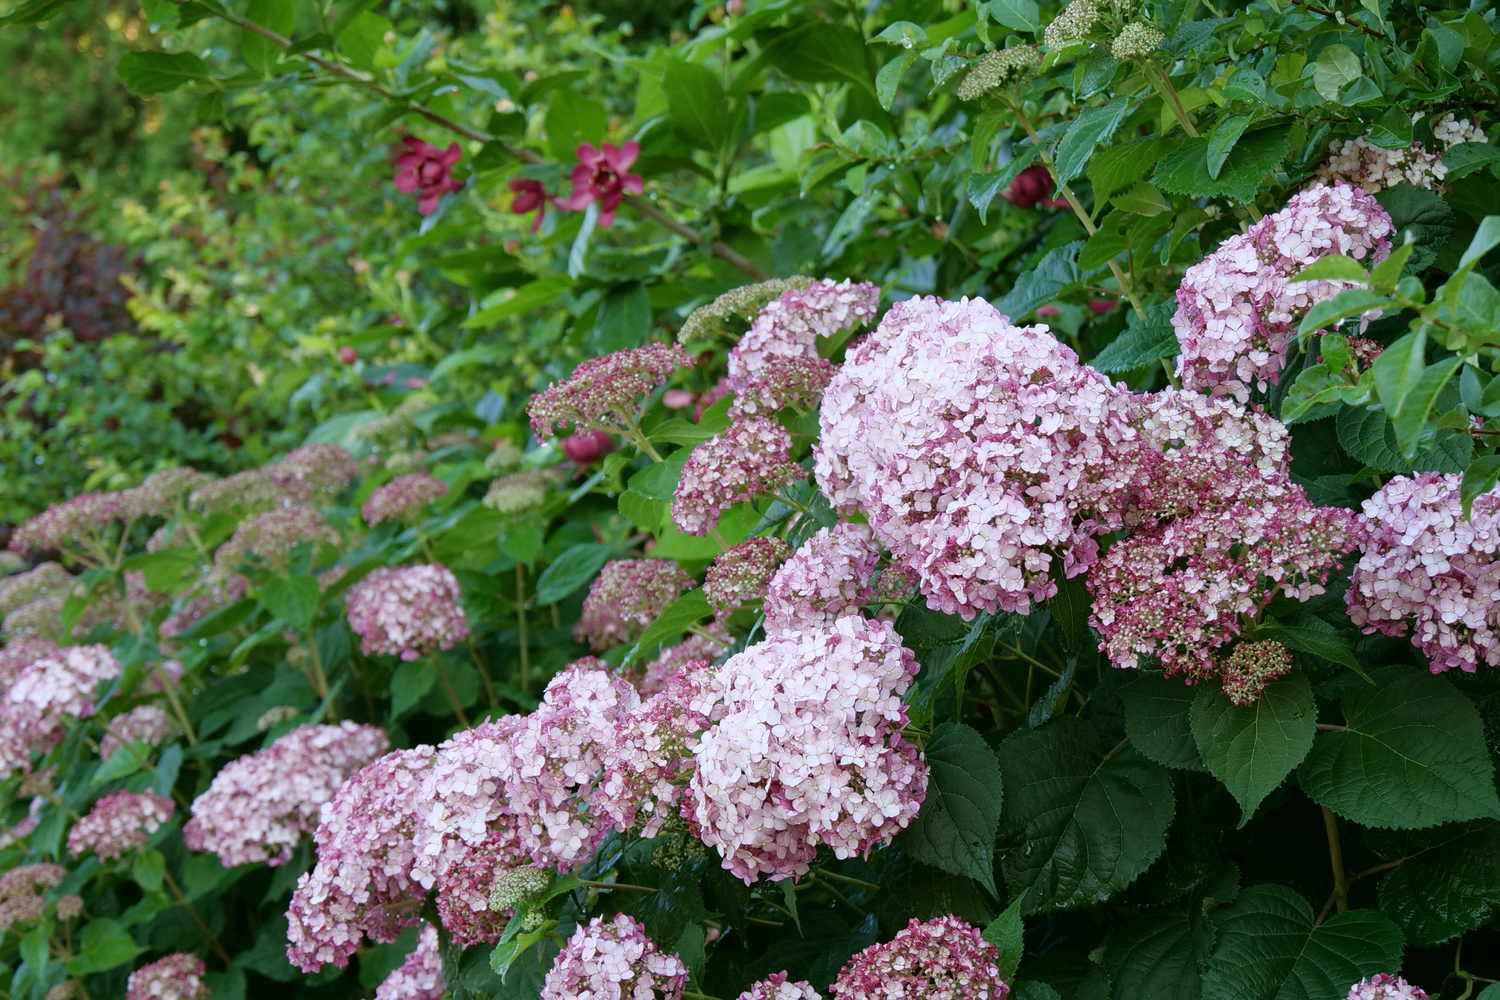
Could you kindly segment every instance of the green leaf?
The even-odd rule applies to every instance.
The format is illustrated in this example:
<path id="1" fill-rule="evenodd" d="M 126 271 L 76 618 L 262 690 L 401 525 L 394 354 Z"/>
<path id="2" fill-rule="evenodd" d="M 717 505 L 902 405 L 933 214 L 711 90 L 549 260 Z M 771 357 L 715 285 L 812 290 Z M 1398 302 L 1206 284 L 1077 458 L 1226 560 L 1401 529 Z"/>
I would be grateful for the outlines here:
<path id="1" fill-rule="evenodd" d="M 1141 181 L 1111 196 L 1109 203 L 1125 211 L 1149 218 L 1158 216 L 1170 210 L 1171 206 L 1157 188 L 1145 181 Z M 1146 249 L 1143 244 L 1140 249 Z"/>
<path id="2" fill-rule="evenodd" d="M 1036 160 L 1039 150 L 1037 146 L 1027 145 L 1020 148 L 1005 167 L 987 174 L 971 173 L 968 181 L 967 196 L 970 204 L 979 210 L 982 222 L 986 222 L 988 209 L 997 193 L 1011 183 L 1022 171 Z"/>
<path id="3" fill-rule="evenodd" d="M 32 25 L 39 24 L 49 19 L 70 0 L 23 0 L 14 7 L 10 13 L 0 18 L 0 26 L 15 25 Z"/>
<path id="4" fill-rule="evenodd" d="M 663 77 L 663 88 L 668 104 L 668 120 L 700 147 L 713 151 L 722 150 L 730 140 L 734 119 L 718 78 L 713 71 L 704 66 L 681 59 L 667 58 Z"/>
<path id="5" fill-rule="evenodd" d="M 1054 300 L 1063 289 L 1084 279 L 1086 273 L 1074 262 L 1083 245 L 1083 240 L 1074 242 L 1050 251 L 1034 268 L 1019 277 L 1011 291 L 993 303 L 997 310 L 1018 322 L 1042 306 Z"/>
<path id="6" fill-rule="evenodd" d="M 1383 149 L 1408 149 L 1413 139 L 1413 129 L 1410 115 L 1398 105 L 1393 105 L 1384 112 L 1369 133 L 1366 140 Z"/>
<path id="7" fill-rule="evenodd" d="M 1315 66 L 1313 77 L 1314 88 L 1327 102 L 1338 102 L 1340 89 L 1358 79 L 1362 74 L 1360 60 L 1347 45 L 1334 44 L 1326 47 L 1319 53 Z"/>
<path id="8" fill-rule="evenodd" d="M 142 850 L 137 853 L 132 865 L 132 876 L 137 883 L 147 893 L 159 892 L 163 884 L 166 864 L 165 857 L 159 850 Z"/>
<path id="9" fill-rule="evenodd" d="M 1380 407 L 1345 407 L 1337 415 L 1337 428 L 1339 443 L 1352 456 L 1368 467 L 1382 471 L 1408 474 L 1414 471 L 1435 471 L 1449 473 L 1463 473 L 1472 454 L 1472 443 L 1468 436 L 1440 430 L 1431 447 L 1422 449 L 1412 462 L 1402 458 L 1396 438 L 1394 426 Z"/>
<path id="10" fill-rule="evenodd" d="M 1237 707 L 1220 691 L 1210 685 L 1201 686 L 1189 713 L 1194 740 L 1209 771 L 1224 784 L 1240 805 L 1242 812 L 1241 828 L 1250 821 L 1259 805 L 1309 753 L 1315 732 L 1316 709 L 1310 684 L 1304 674 L 1294 673 L 1267 686 L 1261 699 L 1251 706 Z"/>
<path id="11" fill-rule="evenodd" d="M 1343 1000 L 1352 984 L 1373 974 L 1400 969 L 1403 940 L 1400 932 L 1383 914 L 1363 908 L 1334 915 L 1315 928 L 1312 907 L 1292 889 L 1278 885 L 1259 885 L 1246 888 L 1235 902 L 1216 912 L 1218 943 L 1202 981 L 1202 1000 Z"/>
<path id="12" fill-rule="evenodd" d="M 1465 471 L 1460 490 L 1465 516 L 1469 517 L 1475 498 L 1491 491 L 1500 480 L 1500 455 L 1477 456 Z"/>
<path id="13" fill-rule="evenodd" d="M 544 605 L 560 601 L 591 581 L 600 570 L 613 551 L 613 547 L 598 543 L 582 543 L 565 550 L 543 572 L 537 580 L 536 604 Z"/>
<path id="14" fill-rule="evenodd" d="M 1199 197 L 1226 197 L 1241 204 L 1253 200 L 1265 176 L 1283 161 L 1289 148 L 1291 124 L 1278 124 L 1245 132 L 1223 162 L 1217 177 L 1210 176 L 1208 162 L 1208 139 L 1202 137 L 1185 140 L 1161 156 L 1151 180 L 1158 188 L 1169 193 Z"/>
<path id="15" fill-rule="evenodd" d="M 646 339 L 652 326 L 652 312 L 648 290 L 641 282 L 627 282 L 610 289 L 600 303 L 589 345 L 603 354 L 640 346 Z"/>
<path id="16" fill-rule="evenodd" d="M 1107 751 L 1096 728 L 1074 716 L 1064 716 L 1040 728 L 1017 731 L 1002 743 L 999 752 L 1007 800 L 1000 823 L 1008 849 L 1001 859 L 1007 884 L 1012 894 L 1029 889 L 1026 912 L 1045 912 L 1104 900 L 1132 882 L 1162 853 L 1173 812 L 1173 791 L 1169 773 L 1127 745 Z"/>
<path id="17" fill-rule="evenodd" d="M 602 103 L 582 96 L 570 89 L 562 88 L 552 92 L 544 121 L 549 150 L 554 158 L 564 164 L 576 163 L 578 146 L 583 143 L 598 145 L 606 136 L 608 111 Z"/>
<path id="18" fill-rule="evenodd" d="M 888 61 L 878 72 L 876 78 L 876 95 L 882 107 L 889 112 L 902 76 L 915 60 L 918 53 L 914 51 L 907 51 Z M 978 143 L 976 138 L 976 156 Z"/>
<path id="19" fill-rule="evenodd" d="M 1207 150 L 1207 166 L 1210 177 L 1214 179 L 1218 178 L 1225 161 L 1239 139 L 1252 121 L 1250 115 L 1233 115 L 1220 121 L 1209 138 Z"/>
<path id="20" fill-rule="evenodd" d="M 295 26 L 296 14 L 291 0 L 252 0 L 245 14 L 246 19 L 268 29 L 285 38 L 290 36 Z M 264 77 L 280 61 L 282 48 L 261 35 L 243 28 L 240 33 L 241 49 L 247 64 L 256 72 Z"/>
<path id="21" fill-rule="evenodd" d="M 527 931 L 521 931 L 522 920 L 511 921 L 518 931 L 514 936 L 505 935 L 492 951 L 490 960 L 491 970 L 500 975 L 503 982 L 507 979 L 510 971 L 519 956 L 550 934 L 557 925 L 558 921 L 549 919 L 544 921 L 534 929 Z"/>
<path id="22" fill-rule="evenodd" d="M 1405 274 L 1415 274 L 1428 268 L 1448 242 L 1457 221 L 1452 209 L 1442 197 L 1427 189 L 1404 183 L 1379 192 L 1375 198 L 1391 216 L 1394 229 L 1392 245 L 1412 244 L 1416 250 L 1401 271 Z"/>
<path id="23" fill-rule="evenodd" d="M 1427 366 L 1416 386 L 1404 400 L 1394 420 L 1398 444 L 1402 447 L 1403 457 L 1409 459 L 1414 457 L 1430 413 L 1438 396 L 1463 360 L 1457 356 L 1449 356 Z"/>
<path id="24" fill-rule="evenodd" d="M 1278 641 L 1289 649 L 1314 655 L 1350 668 L 1363 676 L 1367 676 L 1349 644 L 1332 625 L 1310 615 L 1302 615 L 1292 623 L 1270 620 L 1257 627 L 1257 638 Z"/>
<path id="25" fill-rule="evenodd" d="M 1101 203 L 1116 192 L 1129 187 L 1140 181 L 1162 157 L 1165 152 L 1178 144 L 1173 140 L 1157 137 L 1137 140 L 1113 146 L 1100 152 L 1089 162 L 1088 175 L 1094 190 L 1096 202 Z"/>
<path id="26" fill-rule="evenodd" d="M 1487 216 L 1481 221 L 1469 246 L 1460 259 L 1460 269 L 1478 261 L 1493 248 L 1500 244 L 1500 216 Z"/>
<path id="27" fill-rule="evenodd" d="M 1066 183 L 1081 174 L 1098 142 L 1107 142 L 1122 121 L 1131 103 L 1129 98 L 1121 97 L 1103 107 L 1084 107 L 1063 136 L 1054 158 L 1055 166 L 1060 183 Z"/>
<path id="28" fill-rule="evenodd" d="M 174 91 L 191 82 L 208 80 L 210 76 L 206 65 L 201 58 L 190 53 L 172 54 L 148 51 L 138 52 L 131 51 L 123 54 L 117 65 L 117 73 L 127 89 L 138 96 L 147 97 Z"/>
<path id="29" fill-rule="evenodd" d="M 1179 680 L 1143 675 L 1124 687 L 1121 694 L 1125 710 L 1125 729 L 1133 745 L 1144 756 L 1167 768 L 1208 771 L 1192 735 L 1189 713 L 1198 691 Z"/>
<path id="30" fill-rule="evenodd" d="M 1365 827 L 1409 829 L 1480 818 L 1500 818 L 1492 763 L 1486 748 L 1483 726 L 1475 706 L 1443 678 L 1404 667 L 1388 667 L 1373 674 L 1374 687 L 1358 686 L 1340 702 L 1348 730 L 1320 732 L 1298 775 L 1302 787 L 1314 801 Z"/>
<path id="31" fill-rule="evenodd" d="M 794 79 L 809 82 L 853 83 L 874 96 L 875 92 L 865 61 L 865 43 L 857 30 L 842 24 L 826 24 L 814 21 L 803 30 L 786 34 L 772 44 L 771 56 L 776 65 Z"/>
<path id="32" fill-rule="evenodd" d="M 138 945 L 129 932 L 116 921 L 108 918 L 99 918 L 90 922 L 81 933 L 76 957 L 67 963 L 67 970 L 76 977 L 112 969 L 132 960 L 147 949 Z"/>
<path id="33" fill-rule="evenodd" d="M 310 625 L 320 600 L 320 589 L 316 579 L 310 576 L 297 576 L 289 578 L 274 577 L 267 581 L 262 592 L 262 598 L 268 610 L 275 616 L 294 628 L 304 630 Z"/>
<path id="34" fill-rule="evenodd" d="M 554 275 L 528 283 L 518 288 L 507 288 L 484 299 L 480 311 L 461 325 L 465 327 L 488 327 L 505 318 L 529 312 L 551 301 L 571 289 L 574 280 L 565 275 Z"/>
<path id="35" fill-rule="evenodd" d="M 1096 370 L 1108 374 L 1123 373 L 1154 365 L 1161 359 L 1173 357 L 1178 353 L 1179 345 L 1171 321 L 1176 309 L 1176 301 L 1165 301 L 1149 308 L 1146 320 L 1140 320 L 1133 310 L 1129 314 L 1126 330 L 1087 363 Z"/>
<path id="36" fill-rule="evenodd" d="M 1081 575 L 1057 580 L 1057 593 L 1047 602 L 1053 621 L 1059 627 L 1064 650 L 1073 650 L 1077 645 L 1078 637 L 1086 624 L 1091 610 L 1091 598 Z"/>
<path id="37" fill-rule="evenodd" d="M 994 868 L 995 833 L 1002 813 L 1003 782 L 994 751 L 976 731 L 962 724 L 946 723 L 936 728 L 925 749 L 925 758 L 931 771 L 926 798 L 916 819 L 897 839 L 897 845 L 916 859 L 951 873 L 973 878 L 995 895 Z"/>
<path id="38" fill-rule="evenodd" d="M 1426 369 L 1425 354 L 1427 337 L 1421 328 L 1404 335 L 1384 350 L 1371 366 L 1378 397 L 1386 412 L 1394 416 L 1398 415 L 1407 396 L 1417 389 Z M 1320 308 L 1315 306 L 1309 317 Z M 1320 306 L 1333 303 L 1320 303 Z"/>
<path id="39" fill-rule="evenodd" d="M 1003 913 L 994 919 L 983 931 L 982 937 L 1000 952 L 996 962 L 999 969 L 999 978 L 1008 981 L 1013 979 L 1023 954 L 1023 939 L 1024 927 L 1021 912 L 1026 893 L 1024 892 L 1009 904 Z"/>
<path id="40" fill-rule="evenodd" d="M 631 656 L 632 662 L 653 655 L 662 642 L 680 635 L 690 627 L 711 614 L 712 610 L 701 588 L 695 588 L 682 595 L 664 609 L 656 621 L 646 628 L 638 639 Z"/>
<path id="41" fill-rule="evenodd" d="M 649 498 L 632 490 L 628 490 L 620 495 L 618 505 L 621 515 L 641 530 L 655 533 L 660 530 L 668 513 L 668 506 L 665 502 Z"/>
<path id="42" fill-rule="evenodd" d="M 397 718 L 418 704 L 433 688 L 437 680 L 437 672 L 430 657 L 424 657 L 414 661 L 404 661 L 396 667 L 392 674 L 390 690 L 392 700 L 391 713 L 393 718 Z"/>
<path id="43" fill-rule="evenodd" d="M 898 45 L 907 49 L 929 46 L 929 40 L 925 31 L 913 22 L 901 20 L 892 23 L 871 39 L 870 44 L 877 41 Z"/>
<path id="44" fill-rule="evenodd" d="M 369 71 L 374 67 L 376 57 L 384 48 L 386 35 L 394 31 L 392 22 L 374 13 L 365 12 L 353 17 L 335 37 L 340 49 L 355 67 Z"/>
<path id="45" fill-rule="evenodd" d="M 1488 924 L 1500 910 L 1500 823 L 1486 819 L 1409 832 L 1365 831 L 1365 841 L 1381 860 L 1400 862 L 1396 868 L 1383 876 L 1379 888 L 1379 909 L 1403 929 L 1408 945 L 1426 947 L 1444 943 L 1465 932 L 1476 930 Z"/>
<path id="46" fill-rule="evenodd" d="M 1392 304 L 1390 297 L 1362 288 L 1354 288 L 1340 291 L 1333 298 L 1317 302 L 1304 317 L 1299 326 L 1299 333 L 1308 334 L 1321 329 L 1332 329 L 1334 325 L 1350 317 L 1359 315 L 1371 309 L 1383 308 Z"/>
<path id="47" fill-rule="evenodd" d="M 1001 24 L 1014 30 L 1034 33 L 1041 30 L 1040 16 L 1037 4 L 1031 0 L 989 0 L 989 2 L 978 6 L 987 7 L 989 15 Z"/>
<path id="48" fill-rule="evenodd" d="M 681 477 L 682 470 L 689 456 L 689 449 L 682 449 L 670 456 L 664 461 L 656 463 L 632 475 L 628 484 L 628 488 L 648 498 L 670 503 Z"/>
<path id="49" fill-rule="evenodd" d="M 1448 171 L 1445 180 L 1450 182 L 1500 161 L 1500 148 L 1484 143 L 1469 142 L 1453 145 L 1443 156 L 1443 162 Z"/>
<path id="50" fill-rule="evenodd" d="M 1176 910 L 1140 914 L 1112 929 L 1105 942 L 1103 964 L 1109 975 L 1112 1000 L 1195 1000 L 1199 996 L 1201 971 L 1188 915 Z"/>
<path id="51" fill-rule="evenodd" d="M 1318 260 L 1297 274 L 1287 280 L 1291 282 L 1297 282 L 1317 280 L 1346 280 L 1364 283 L 1369 281 L 1370 277 L 1365 268 L 1351 258 L 1333 253 Z"/>
<path id="52" fill-rule="evenodd" d="M 1244 100 L 1259 104 L 1266 103 L 1266 86 L 1264 78 L 1259 73 L 1252 69 L 1241 67 L 1235 70 L 1224 86 L 1223 95 L 1227 100 Z"/>
<path id="53" fill-rule="evenodd" d="M 1130 248 L 1130 237 L 1121 231 L 1118 224 L 1123 213 L 1117 211 L 1111 213 L 1103 222 L 1099 229 L 1088 238 L 1079 256 L 1079 266 L 1086 268 L 1097 268 L 1106 266 L 1114 257 Z"/>

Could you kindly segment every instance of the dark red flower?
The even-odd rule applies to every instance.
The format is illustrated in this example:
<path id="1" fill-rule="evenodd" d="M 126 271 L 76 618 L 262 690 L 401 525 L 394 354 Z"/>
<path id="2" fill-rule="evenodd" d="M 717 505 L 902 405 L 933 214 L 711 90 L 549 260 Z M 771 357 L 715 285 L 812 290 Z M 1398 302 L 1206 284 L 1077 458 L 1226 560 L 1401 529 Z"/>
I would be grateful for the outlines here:
<path id="1" fill-rule="evenodd" d="M 511 213 L 523 215 L 536 210 L 536 216 L 530 228 L 531 232 L 536 233 L 542 224 L 548 199 L 543 182 L 529 178 L 515 177 L 510 180 L 509 188 L 517 196 L 512 200 Z"/>
<path id="2" fill-rule="evenodd" d="M 404 136 L 402 140 L 408 151 L 396 159 L 397 172 L 394 183 L 397 190 L 406 193 L 418 193 L 418 212 L 424 216 L 431 214 L 444 194 L 461 190 L 464 184 L 451 176 L 452 169 L 461 158 L 462 153 L 457 143 L 453 143 L 444 151 L 413 136 Z"/>
<path id="3" fill-rule="evenodd" d="M 578 164 L 571 173 L 573 192 L 562 205 L 572 210 L 580 210 L 596 200 L 600 203 L 599 225 L 606 228 L 612 225 L 616 210 L 626 193 L 638 195 L 643 192 L 643 178 L 627 172 L 638 156 L 640 147 L 636 141 L 629 141 L 620 149 L 609 143 L 603 143 L 601 150 L 586 142 L 577 147 Z"/>
<path id="4" fill-rule="evenodd" d="M 352 365 L 358 357 L 357 351 L 353 347 L 347 346 L 339 348 L 338 355 L 341 362 L 346 365 Z"/>
<path id="5" fill-rule="evenodd" d="M 612 450 L 613 444 L 609 435 L 601 430 L 594 430 L 582 434 L 576 433 L 565 438 L 562 443 L 562 448 L 567 458 L 581 465 L 589 464 Z"/>
<path id="6" fill-rule="evenodd" d="M 1011 183 L 1008 189 L 1001 193 L 1001 197 L 1021 208 L 1035 208 L 1039 204 L 1051 207 L 1066 207 L 1066 200 L 1047 197 L 1053 186 L 1051 176 L 1044 166 L 1032 166 L 1021 171 Z"/>
<path id="7" fill-rule="evenodd" d="M 1096 315 L 1102 315 L 1112 310 L 1116 304 L 1116 300 L 1110 299 L 1096 299 L 1091 301 L 1087 304 L 1090 311 Z"/>

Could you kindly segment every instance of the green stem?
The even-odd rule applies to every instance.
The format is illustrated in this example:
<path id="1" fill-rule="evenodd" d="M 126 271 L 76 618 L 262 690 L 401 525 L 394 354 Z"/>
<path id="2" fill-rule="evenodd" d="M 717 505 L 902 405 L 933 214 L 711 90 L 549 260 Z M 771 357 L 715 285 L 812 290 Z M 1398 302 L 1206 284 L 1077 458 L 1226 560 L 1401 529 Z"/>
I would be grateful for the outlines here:
<path id="1" fill-rule="evenodd" d="M 1335 905 L 1338 913 L 1347 912 L 1349 882 L 1343 859 L 1336 816 L 1328 807 L 1322 806 L 1322 812 L 1329 845 L 1329 850 L 1334 879 Z"/>
<path id="2" fill-rule="evenodd" d="M 197 738 L 188 717 L 175 689 L 175 685 L 171 677 L 167 675 L 159 662 L 156 669 L 165 693 L 190 746 L 196 745 Z"/>
<path id="3" fill-rule="evenodd" d="M 1179 96 L 1173 87 L 1167 74 L 1150 56 L 1140 64 L 1144 73 L 1167 105 L 1170 107 L 1187 134 L 1191 139 L 1200 137 L 1191 118 L 1182 104 Z"/>
<path id="4" fill-rule="evenodd" d="M 832 879 L 853 886 L 874 891 L 878 891 L 882 887 L 878 885 L 826 870 L 820 869 L 817 873 L 819 878 Z"/>
<path id="5" fill-rule="evenodd" d="M 446 695 L 455 714 L 461 725 L 466 729 L 470 728 L 470 724 L 466 715 L 460 704 L 455 691 L 441 662 L 440 654 L 433 653 L 433 662 Z"/>
<path id="6" fill-rule="evenodd" d="M 519 635 L 520 664 L 521 668 L 520 685 L 522 691 L 529 695 L 530 677 L 530 660 L 527 630 L 527 614 L 525 594 L 525 573 L 523 564 L 518 560 L 515 567 L 517 596 L 517 611 Z"/>
<path id="7" fill-rule="evenodd" d="M 657 889 L 648 887 L 622 883 L 612 883 L 582 879 L 577 880 L 583 885 L 593 888 L 609 890 L 617 890 L 649 894 L 656 893 Z"/>
<path id="8" fill-rule="evenodd" d="M 827 881 L 820 877 L 821 873 L 815 873 L 811 880 L 833 896 L 836 900 L 844 904 L 862 918 L 867 915 L 865 911 Z"/>

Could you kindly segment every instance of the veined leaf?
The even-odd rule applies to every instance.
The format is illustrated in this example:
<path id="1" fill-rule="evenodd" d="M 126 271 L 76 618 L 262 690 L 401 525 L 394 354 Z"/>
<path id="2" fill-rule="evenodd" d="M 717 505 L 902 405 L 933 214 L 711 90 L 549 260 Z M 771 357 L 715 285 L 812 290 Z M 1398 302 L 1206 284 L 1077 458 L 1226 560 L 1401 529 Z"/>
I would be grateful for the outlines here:
<path id="1" fill-rule="evenodd" d="M 1236 706 L 1223 693 L 1210 685 L 1201 686 L 1189 713 L 1194 740 L 1209 771 L 1229 789 L 1242 809 L 1241 827 L 1248 823 L 1263 800 L 1294 770 L 1312 747 L 1316 721 L 1316 709 L 1310 684 L 1304 674 L 1296 673 L 1267 685 L 1261 698 L 1251 706 Z"/>
<path id="2" fill-rule="evenodd" d="M 994 752 L 979 733 L 962 724 L 946 723 L 935 729 L 925 748 L 925 758 L 931 770 L 927 796 L 916 819 L 897 838 L 898 846 L 920 861 L 949 872 L 976 879 L 994 894 L 994 848 L 1003 797 L 1003 781 Z"/>

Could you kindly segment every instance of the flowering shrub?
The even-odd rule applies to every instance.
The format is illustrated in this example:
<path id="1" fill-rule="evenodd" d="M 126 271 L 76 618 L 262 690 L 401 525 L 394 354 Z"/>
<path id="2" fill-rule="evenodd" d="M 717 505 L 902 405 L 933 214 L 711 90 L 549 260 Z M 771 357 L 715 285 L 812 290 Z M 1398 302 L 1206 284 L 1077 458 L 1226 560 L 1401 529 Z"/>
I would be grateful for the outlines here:
<path id="1" fill-rule="evenodd" d="M 146 100 L 191 80 L 202 116 L 244 123 L 269 172 L 240 171 L 236 195 L 329 180 L 308 166 L 321 129 L 361 128 L 343 184 L 367 186 L 369 231 L 399 230 L 390 245 L 302 227 L 367 300 L 267 291 L 265 324 L 250 291 L 202 272 L 187 245 L 215 256 L 214 195 L 189 205 L 168 184 L 157 207 L 188 221 L 157 240 L 127 301 L 141 329 L 249 379 L 215 402 L 219 446 L 199 466 L 130 456 L 12 516 L 0 590 L 0 987 L 17 1000 L 298 997 L 400 1000 L 1226 997 L 1474 996 L 1500 976 L 1500 808 L 1493 754 L 1500 709 L 1496 559 L 1500 202 L 1494 182 L 1495 13 L 1397 5 L 795 2 L 598 11 L 502 0 L 476 26 L 461 6 L 342 4 L 324 12 L 157 3 L 118 77 Z M 82 420 L 39 368 L 12 373 L 14 410 Z M 7 5 L 6 22 L 46 21 L 58 3 Z"/>

